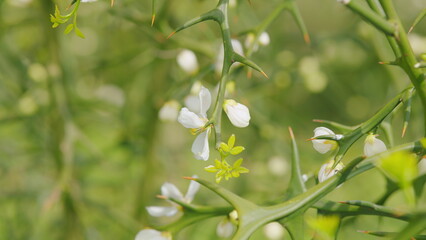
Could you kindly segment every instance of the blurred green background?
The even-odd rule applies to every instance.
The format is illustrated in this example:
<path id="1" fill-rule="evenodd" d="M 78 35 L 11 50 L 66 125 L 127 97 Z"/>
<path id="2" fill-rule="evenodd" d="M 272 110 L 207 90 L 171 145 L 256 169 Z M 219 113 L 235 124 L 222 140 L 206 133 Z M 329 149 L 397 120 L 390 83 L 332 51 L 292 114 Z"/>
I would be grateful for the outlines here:
<path id="1" fill-rule="evenodd" d="M 0 239 L 133 239 L 138 231 L 147 226 L 167 223 L 170 219 L 156 219 L 146 215 L 145 206 L 167 204 L 156 198 L 164 181 L 173 182 L 185 193 L 188 182 L 180 177 L 196 174 L 213 182 L 214 176 L 202 170 L 219 155 L 213 151 L 208 162 L 194 160 L 190 148 L 194 137 L 177 122 L 160 122 L 157 112 L 167 100 L 176 99 L 182 103 L 194 81 L 199 80 L 212 91 L 220 77 L 211 70 L 221 43 L 218 25 L 213 22 L 202 23 L 177 34 L 167 41 L 166 36 L 186 21 L 214 7 L 217 2 L 203 0 L 157 1 L 157 22 L 151 27 L 151 1 L 118 0 L 112 9 L 108 0 L 81 4 L 78 14 L 78 24 L 87 39 L 81 39 L 74 34 L 64 35 L 65 25 L 52 30 L 49 17 L 57 3 L 63 13 L 71 1 L 30 0 L 0 0 Z M 223 136 L 237 135 L 237 144 L 245 146 L 244 160 L 251 173 L 220 184 L 240 195 L 259 204 L 284 196 L 289 178 L 290 143 L 287 127 L 292 126 L 299 144 L 303 172 L 312 176 L 330 156 L 318 154 L 306 140 L 313 135 L 313 129 L 319 125 L 311 119 L 328 119 L 352 126 L 366 120 L 410 82 L 400 69 L 376 64 L 394 59 L 384 37 L 334 0 L 297 0 L 312 40 L 311 45 L 305 44 L 296 23 L 288 12 L 282 13 L 267 29 L 272 42 L 250 56 L 271 78 L 266 79 L 256 72 L 248 79 L 246 68 L 236 69 L 232 77 L 236 84 L 236 92 L 231 97 L 249 106 L 252 118 L 249 128 L 235 129 L 224 116 Z M 251 0 L 251 5 L 246 1 L 241 1 L 229 11 L 233 36 L 241 42 L 245 41 L 244 31 L 253 28 L 269 15 L 281 1 L 275 0 L 263 1 Z M 385 179 L 379 171 L 373 170 L 350 181 L 326 197 L 335 201 L 352 200 L 376 200 L 384 193 Z M 399 221 L 368 216 L 344 220 L 338 239 L 376 239 L 357 232 L 361 230 L 396 231 L 404 225 Z M 396 144 L 421 138 L 421 110 L 416 98 L 407 137 L 401 138 L 402 120 L 401 111 L 394 116 L 393 125 Z M 219 239 L 215 233 L 219 218 L 201 222 L 180 233 L 177 239 Z M 395 1 L 404 24 L 408 28 L 420 10 L 426 7 L 425 0 Z M 198 74 L 188 74 L 177 65 L 176 56 L 183 49 L 190 49 L 196 53 L 201 69 Z M 422 21 L 409 36 L 417 55 L 426 51 L 426 21 Z M 223 200 L 202 188 L 193 203 L 204 205 L 225 205 Z M 388 206 L 404 207 L 403 196 L 398 192 L 389 201 Z M 362 154 L 362 139 L 350 151 L 344 161 Z M 252 239 L 267 239 L 261 230 Z M 419 204 L 426 207 L 424 196 Z"/>

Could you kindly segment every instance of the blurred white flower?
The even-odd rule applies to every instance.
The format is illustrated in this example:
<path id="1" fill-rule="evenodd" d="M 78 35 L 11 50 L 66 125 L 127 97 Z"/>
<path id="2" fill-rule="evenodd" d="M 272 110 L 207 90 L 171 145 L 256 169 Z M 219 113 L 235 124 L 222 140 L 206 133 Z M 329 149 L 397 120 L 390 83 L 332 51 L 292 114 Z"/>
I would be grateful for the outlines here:
<path id="1" fill-rule="evenodd" d="M 215 70 L 217 74 L 221 74 L 223 66 L 224 56 L 224 48 L 222 44 L 221 47 L 217 56 L 215 67 Z M 242 45 L 238 40 L 234 39 L 232 39 L 231 42 L 234 52 L 243 56 L 244 54 Z M 234 65 L 236 65 L 235 63 Z"/>
<path id="2" fill-rule="evenodd" d="M 186 72 L 190 74 L 196 73 L 198 70 L 198 62 L 195 53 L 190 50 L 186 49 L 184 49 L 178 54 L 177 59 L 178 65 Z"/>
<path id="3" fill-rule="evenodd" d="M 163 105 L 159 111 L 159 119 L 162 121 L 176 121 L 179 113 L 180 104 L 175 100 L 170 100 Z"/>
<path id="4" fill-rule="evenodd" d="M 235 227 L 233 223 L 227 218 L 223 218 L 219 223 L 216 230 L 216 234 L 220 237 L 223 238 L 227 238 L 231 237 L 234 231 L 235 231 Z"/>
<path id="5" fill-rule="evenodd" d="M 175 185 L 167 182 L 162 185 L 161 190 L 161 195 L 167 198 L 172 198 L 188 204 L 191 203 L 196 193 L 198 192 L 200 184 L 195 181 L 191 180 L 186 195 L 184 196 Z M 172 205 L 168 207 L 158 206 L 151 206 L 145 207 L 150 215 L 156 217 L 161 217 L 165 216 L 170 217 L 176 215 L 179 211 L 179 205 L 173 202 L 168 200 Z M 195 174 L 192 178 L 198 178 Z"/>
<path id="6" fill-rule="evenodd" d="M 318 181 L 321 182 L 322 182 L 333 176 L 337 173 L 344 168 L 344 167 L 343 163 L 339 162 L 335 168 L 333 170 L 332 167 L 334 163 L 334 160 L 332 160 L 322 165 L 318 173 Z"/>
<path id="7" fill-rule="evenodd" d="M 146 229 L 139 231 L 135 238 L 135 240 L 171 240 L 172 238 L 170 233 L 168 232 L 162 232 L 152 229 Z"/>
<path id="8" fill-rule="evenodd" d="M 424 157 L 418 162 L 418 168 L 419 176 L 422 175 L 426 174 L 426 156 L 422 156 Z"/>
<path id="9" fill-rule="evenodd" d="M 312 141 L 314 149 L 318 151 L 319 153 L 324 154 L 329 151 L 334 149 L 338 146 L 336 142 L 332 140 L 322 139 L 314 139 Z M 344 135 L 337 134 L 337 135 L 331 130 L 327 128 L 323 127 L 318 127 L 314 129 L 314 137 L 330 135 L 330 136 L 334 136 L 337 140 L 341 139 Z"/>
<path id="10" fill-rule="evenodd" d="M 82 3 L 89 2 L 94 2 L 98 0 L 81 0 Z"/>
<path id="11" fill-rule="evenodd" d="M 255 52 L 259 49 L 259 45 L 264 46 L 265 46 L 269 45 L 270 41 L 270 38 L 268 33 L 266 32 L 262 32 L 256 42 L 255 36 L 253 33 L 249 33 L 244 43 L 245 47 L 248 48 L 252 46 L 253 44 L 253 51 Z"/>
<path id="12" fill-rule="evenodd" d="M 286 174 L 289 170 L 290 167 L 286 159 L 280 156 L 274 156 L 269 159 L 267 164 L 268 168 L 269 171 L 274 175 L 278 176 L 282 176 Z"/>
<path id="13" fill-rule="evenodd" d="M 229 7 L 231 8 L 235 8 L 237 4 L 237 0 L 229 0 Z"/>
<path id="14" fill-rule="evenodd" d="M 233 125 L 240 128 L 247 127 L 251 118 L 250 115 L 249 110 L 245 105 L 238 103 L 234 100 L 230 99 L 228 99 L 224 101 L 223 107 L 228 117 Z"/>
<path id="15" fill-rule="evenodd" d="M 410 33 L 408 36 L 410 42 L 414 53 L 416 54 L 414 55 L 419 55 L 423 53 L 426 53 L 426 37 L 424 37 L 415 33 Z"/>
<path id="16" fill-rule="evenodd" d="M 190 128 L 193 133 L 198 135 L 193 143 L 192 147 L 192 151 L 196 159 L 206 161 L 209 157 L 209 148 L 208 137 L 211 129 L 210 127 L 204 128 L 205 125 L 208 121 L 207 116 L 207 112 L 210 107 L 211 103 L 211 95 L 208 89 L 202 86 L 199 93 L 197 97 L 190 97 L 185 100 L 187 107 L 182 108 L 179 114 L 178 118 L 178 122 L 182 124 L 186 128 Z"/>
<path id="17" fill-rule="evenodd" d="M 280 223 L 276 222 L 272 222 L 267 224 L 263 227 L 263 231 L 266 237 L 269 239 L 273 240 L 282 239 L 283 236 L 285 232 L 283 227 Z"/>
<path id="18" fill-rule="evenodd" d="M 364 151 L 364 155 L 366 155 L 368 157 L 372 156 L 385 151 L 388 149 L 382 140 L 376 138 L 377 135 L 371 134 L 369 134 L 365 140 Z"/>

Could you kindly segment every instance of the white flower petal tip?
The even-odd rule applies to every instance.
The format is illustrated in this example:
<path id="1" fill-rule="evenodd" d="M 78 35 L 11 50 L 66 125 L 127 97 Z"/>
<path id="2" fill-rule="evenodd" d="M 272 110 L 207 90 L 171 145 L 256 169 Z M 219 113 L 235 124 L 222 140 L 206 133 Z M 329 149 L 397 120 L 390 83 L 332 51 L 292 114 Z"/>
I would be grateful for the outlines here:
<path id="1" fill-rule="evenodd" d="M 168 232 L 162 232 L 152 229 L 146 229 L 139 231 L 135 238 L 135 240 L 172 240 L 172 237 L 170 233 Z"/>
<path id="2" fill-rule="evenodd" d="M 171 101 L 166 102 L 161 108 L 159 112 L 159 119 L 166 122 L 169 121 L 169 122 L 173 122 L 177 120 L 179 113 L 180 104 L 175 100 L 171 100 Z"/>
<path id="3" fill-rule="evenodd" d="M 369 134 L 366 139 L 365 141 L 364 150 L 364 155 L 368 157 L 378 154 L 387 150 L 387 148 L 384 142 L 379 139 L 376 138 L 376 135 L 370 134 Z"/>
<path id="4" fill-rule="evenodd" d="M 179 113 L 178 120 L 179 124 L 180 123 L 186 128 L 197 129 L 203 127 L 207 121 L 206 119 L 201 118 L 196 114 L 190 111 L 189 110 L 188 108 L 184 107 L 184 109 L 183 107 Z"/>
<path id="5" fill-rule="evenodd" d="M 218 225 L 216 231 L 217 236 L 221 237 L 222 238 L 228 238 L 232 236 L 232 235 L 235 230 L 235 226 L 226 218 L 224 218 Z"/>
<path id="6" fill-rule="evenodd" d="M 200 187 L 200 184 L 197 182 L 193 180 L 191 180 L 186 194 L 185 197 L 185 201 L 189 203 L 193 200 Z M 193 175 L 192 178 L 198 178 L 198 176 L 197 175 Z"/>
<path id="7" fill-rule="evenodd" d="M 198 70 L 198 63 L 196 55 L 191 50 L 185 49 L 184 48 L 177 56 L 177 61 L 179 66 L 186 72 L 190 74 L 196 73 Z"/>
<path id="8" fill-rule="evenodd" d="M 327 152 L 336 148 L 338 144 L 334 141 L 333 140 L 319 139 L 313 139 L 312 141 L 314 149 L 320 153 L 323 154 L 327 153 Z M 323 136 L 328 135 L 335 136 L 337 140 L 340 140 L 344 136 L 339 134 L 337 135 L 331 130 L 327 128 L 323 127 L 318 127 L 314 129 L 314 138 L 319 136 Z"/>
<path id="9" fill-rule="evenodd" d="M 335 168 L 333 170 L 332 167 L 334 163 L 334 160 L 332 160 L 322 165 L 318 173 L 318 181 L 321 182 L 322 182 L 328 179 L 333 176 L 344 168 L 344 167 L 343 163 L 339 162 Z"/>
<path id="10" fill-rule="evenodd" d="M 207 129 L 207 130 L 199 134 L 194 141 L 191 149 L 196 159 L 201 160 L 207 161 L 209 158 L 209 146 L 208 137 L 210 130 L 210 128 Z"/>
<path id="11" fill-rule="evenodd" d="M 240 128 L 247 127 L 251 118 L 250 115 L 249 110 L 245 105 L 238 103 L 234 100 L 230 99 L 224 101 L 224 103 L 223 107 L 228 117 L 233 125 Z"/>
<path id="12" fill-rule="evenodd" d="M 182 194 L 177 187 L 173 184 L 166 182 L 161 187 L 161 194 L 166 197 L 168 198 L 172 198 L 180 200 L 184 199 Z"/>

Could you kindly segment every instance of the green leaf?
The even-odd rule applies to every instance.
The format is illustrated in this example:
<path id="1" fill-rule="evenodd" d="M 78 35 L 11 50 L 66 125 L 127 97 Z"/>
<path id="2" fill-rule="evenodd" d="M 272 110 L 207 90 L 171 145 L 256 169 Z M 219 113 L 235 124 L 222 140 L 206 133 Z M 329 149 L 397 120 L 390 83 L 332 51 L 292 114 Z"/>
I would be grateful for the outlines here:
<path id="1" fill-rule="evenodd" d="M 74 26 L 73 24 L 69 24 L 64 31 L 65 34 L 69 34 L 72 30 Z"/>
<path id="2" fill-rule="evenodd" d="M 245 150 L 245 148 L 241 146 L 239 146 L 232 148 L 232 150 L 230 152 L 230 154 L 234 155 L 238 155 L 239 154 L 243 151 Z"/>
<path id="3" fill-rule="evenodd" d="M 416 157 L 414 154 L 404 151 L 400 151 L 402 152 L 397 152 L 393 153 L 386 157 L 381 158 L 378 164 L 379 168 L 391 179 L 398 183 L 402 187 L 408 187 L 412 185 L 412 181 L 416 178 L 418 174 L 417 161 Z"/>
<path id="4" fill-rule="evenodd" d="M 86 37 L 84 35 L 76 25 L 74 29 L 74 30 L 77 36 L 79 36 L 79 37 L 84 39 Z"/>
<path id="5" fill-rule="evenodd" d="M 232 149 L 234 146 L 236 138 L 234 134 L 233 134 L 229 137 L 228 142 L 228 147 Z"/>

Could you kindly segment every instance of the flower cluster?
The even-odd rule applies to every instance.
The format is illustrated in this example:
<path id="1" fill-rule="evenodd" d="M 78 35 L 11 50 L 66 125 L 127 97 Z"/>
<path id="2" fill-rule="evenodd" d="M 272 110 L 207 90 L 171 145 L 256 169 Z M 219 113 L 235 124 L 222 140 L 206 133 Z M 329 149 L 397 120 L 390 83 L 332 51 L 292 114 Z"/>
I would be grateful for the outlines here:
<path id="1" fill-rule="evenodd" d="M 209 90 L 203 86 L 200 86 L 200 89 L 197 95 L 193 95 L 186 98 L 185 103 L 186 107 L 181 108 L 178 118 L 178 122 L 182 124 L 185 127 L 191 129 L 191 133 L 197 136 L 192 145 L 192 151 L 196 159 L 207 161 L 210 153 L 208 139 L 213 123 L 207 118 L 207 112 L 211 105 L 211 94 Z M 236 102 L 235 100 L 230 99 L 224 101 L 223 108 L 233 125 L 237 127 L 245 127 L 249 125 L 250 115 L 248 108 L 244 105 Z"/>
<path id="2" fill-rule="evenodd" d="M 227 180 L 234 177 L 236 178 L 240 176 L 240 174 L 250 172 L 247 168 L 241 166 L 243 159 L 241 158 L 235 161 L 233 165 L 231 165 L 227 162 L 226 158 L 231 155 L 237 155 L 244 151 L 244 147 L 240 146 L 234 146 L 235 142 L 235 135 L 231 135 L 229 139 L 227 144 L 223 142 L 220 145 L 219 152 L 220 150 L 221 160 L 215 159 L 215 165 L 211 165 L 205 168 L 206 172 L 216 173 L 215 179 L 218 184 L 223 178 Z"/>

